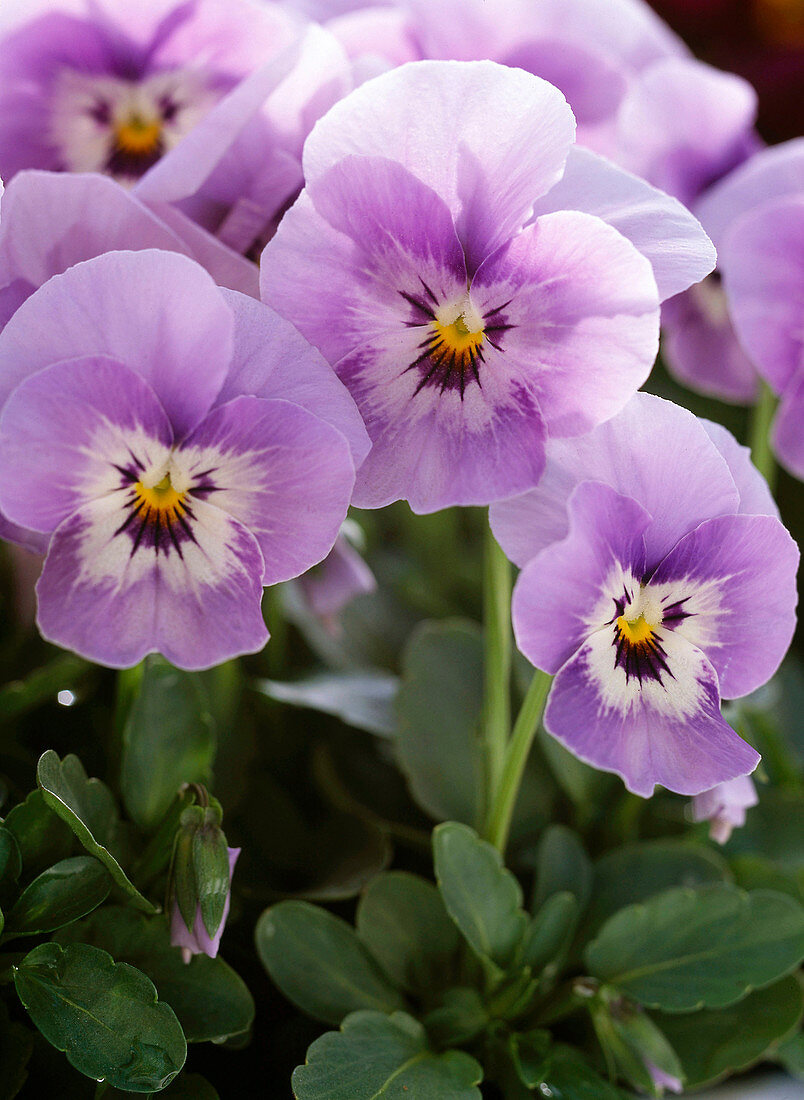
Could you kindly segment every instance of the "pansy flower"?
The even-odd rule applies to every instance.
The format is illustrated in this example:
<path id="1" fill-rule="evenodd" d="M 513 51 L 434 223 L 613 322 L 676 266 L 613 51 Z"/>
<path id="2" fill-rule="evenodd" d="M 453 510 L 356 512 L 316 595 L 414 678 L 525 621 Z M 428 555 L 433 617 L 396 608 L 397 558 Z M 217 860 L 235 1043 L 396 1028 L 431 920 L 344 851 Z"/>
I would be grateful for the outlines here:
<path id="1" fill-rule="evenodd" d="M 358 596 L 373 592 L 377 587 L 376 578 L 354 544 L 362 538 L 362 530 L 351 520 L 346 520 L 330 553 L 321 563 L 301 576 L 297 583 L 304 601 L 309 610 L 322 621 L 325 628 L 335 637 L 340 633 L 339 615 Z"/>
<path id="2" fill-rule="evenodd" d="M 19 308 L 0 335 L 0 507 L 8 521 L 47 542 L 47 558 L 37 587 L 39 628 L 45 637 L 105 665 L 125 668 L 155 650 L 180 667 L 201 668 L 261 647 L 268 640 L 260 609 L 262 586 L 298 576 L 330 551 L 349 505 L 356 464 L 369 445 L 353 402 L 324 361 L 288 324 L 254 299 L 216 287 L 207 273 L 187 257 L 162 251 L 114 252 L 77 265 L 48 281 Z"/>
<path id="3" fill-rule="evenodd" d="M 368 82 L 334 106 L 312 131 L 304 150 L 305 189 L 261 257 L 262 298 L 295 324 L 335 367 L 361 411 L 374 447 L 358 475 L 354 504 L 376 508 L 403 497 L 419 513 L 455 504 L 484 504 L 534 486 L 542 473 L 545 437 L 579 435 L 618 411 L 649 373 L 657 350 L 659 298 L 677 292 L 711 269 L 715 255 L 701 227 L 680 204 L 585 150 L 572 155 L 574 119 L 560 91 L 535 76 L 489 62 L 417 62 Z"/>
<path id="4" fill-rule="evenodd" d="M 697 794 L 752 771 L 760 757 L 720 716 L 720 699 L 747 695 L 771 677 L 788 647 L 795 625 L 797 547 L 779 520 L 766 485 L 728 431 L 654 396 L 637 394 L 621 413 L 579 441 L 549 441 L 547 470 L 538 489 L 491 507 L 492 529 L 508 556 L 523 568 L 514 593 L 513 620 L 519 649 L 538 667 L 555 675 L 545 714 L 545 728 L 583 761 L 620 775 L 630 790 L 647 798 L 657 783 L 681 794 Z"/>
<path id="5" fill-rule="evenodd" d="M 103 0 L 41 0 L 36 4 L 0 17 L 0 175 L 7 179 L 23 168 L 105 173 L 129 184 L 137 180 L 184 137 L 243 78 L 291 43 L 298 32 L 298 21 L 276 5 L 243 0 L 140 0 L 135 5 Z"/>

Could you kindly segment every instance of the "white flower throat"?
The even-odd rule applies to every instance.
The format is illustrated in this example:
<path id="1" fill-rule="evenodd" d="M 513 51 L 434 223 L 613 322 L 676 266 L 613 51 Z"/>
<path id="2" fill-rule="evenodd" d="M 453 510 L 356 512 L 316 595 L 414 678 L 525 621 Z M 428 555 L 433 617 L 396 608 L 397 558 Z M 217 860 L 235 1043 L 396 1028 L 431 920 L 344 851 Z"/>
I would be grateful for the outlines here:
<path id="1" fill-rule="evenodd" d="M 66 68 L 55 81 L 49 137 L 60 158 L 62 168 L 69 171 L 106 173 L 124 183 L 133 183 L 181 140 L 215 105 L 220 95 L 208 87 L 202 74 L 187 69 L 158 73 L 139 81 L 129 81 L 117 77 L 88 75 Z"/>

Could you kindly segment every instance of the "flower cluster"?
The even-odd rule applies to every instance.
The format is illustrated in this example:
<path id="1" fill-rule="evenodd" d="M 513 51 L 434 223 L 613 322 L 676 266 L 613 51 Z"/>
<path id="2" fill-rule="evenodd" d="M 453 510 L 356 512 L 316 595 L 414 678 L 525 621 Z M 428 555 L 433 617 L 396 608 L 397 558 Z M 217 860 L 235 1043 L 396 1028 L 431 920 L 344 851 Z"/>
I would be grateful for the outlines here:
<path id="1" fill-rule="evenodd" d="M 156 649 L 184 668 L 202 668 L 265 645 L 261 589 L 327 564 L 302 582 L 309 603 L 329 624 L 353 594 L 374 587 L 369 569 L 338 534 L 350 504 L 371 509 L 402 499 L 416 512 L 491 503 L 494 532 L 522 571 L 513 606 L 518 641 L 533 663 L 556 675 L 546 727 L 584 759 L 619 773 L 644 796 L 658 783 L 691 795 L 751 772 L 758 757 L 720 718 L 719 699 L 749 693 L 775 671 L 793 632 L 797 554 L 758 475 L 726 432 L 637 390 L 650 376 L 664 319 L 668 360 L 705 390 L 720 371 L 726 395 L 750 398 L 758 369 L 783 398 L 775 441 L 790 469 L 804 471 L 797 421 L 804 399 L 800 306 L 804 292 L 801 145 L 762 152 L 754 129 L 755 95 L 742 80 L 703 66 L 640 0 L 483 1 L 336 6 L 326 27 L 308 21 L 316 6 L 224 0 L 154 0 L 130 10 L 112 0 L 41 0 L 35 10 L 10 7 L 0 21 L 0 171 L 7 184 L 0 215 L 0 530 L 46 558 L 38 587 L 38 623 L 44 636 L 101 663 L 124 668 Z M 711 325 L 728 325 L 707 227 L 722 249 L 721 274 L 738 334 L 725 352 Z"/>

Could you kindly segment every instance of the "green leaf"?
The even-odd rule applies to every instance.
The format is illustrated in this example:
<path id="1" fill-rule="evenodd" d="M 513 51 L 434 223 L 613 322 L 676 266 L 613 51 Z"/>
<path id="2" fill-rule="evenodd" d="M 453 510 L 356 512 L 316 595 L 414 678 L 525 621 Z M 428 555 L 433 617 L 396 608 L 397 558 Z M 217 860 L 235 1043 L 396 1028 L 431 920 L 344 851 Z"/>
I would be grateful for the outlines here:
<path id="1" fill-rule="evenodd" d="M 542 1082 L 548 1091 L 541 1090 L 543 1095 L 554 1097 L 558 1100 L 629 1100 L 624 1092 L 603 1078 L 589 1065 L 578 1051 L 568 1046 L 558 1046 L 553 1049 L 550 1058 L 549 1065 Z"/>
<path id="2" fill-rule="evenodd" d="M 674 1079 L 683 1079 L 683 1069 L 676 1053 L 661 1030 L 648 1014 L 614 990 L 602 986 L 598 995 L 588 1003 L 598 1040 L 609 1064 L 613 1064 L 630 1085 L 652 1097 L 663 1096 L 663 1089 L 655 1083 L 651 1065 Z"/>
<path id="3" fill-rule="evenodd" d="M 230 889 L 230 869 L 226 837 L 213 819 L 214 811 L 208 808 L 205 812 L 205 824 L 193 835 L 193 868 L 197 894 L 203 923 L 208 935 L 214 936 L 222 922 Z"/>
<path id="4" fill-rule="evenodd" d="M 529 1088 L 534 1088 L 542 1082 L 549 1066 L 551 1039 L 549 1031 L 538 1029 L 522 1034 L 511 1035 L 510 1052 L 511 1058 L 520 1081 Z"/>
<path id="5" fill-rule="evenodd" d="M 531 921 L 526 931 L 519 954 L 519 961 L 536 975 L 550 963 L 559 958 L 570 945 L 576 926 L 579 914 L 579 906 L 577 898 L 569 891 L 562 891 L 551 895 Z"/>
<path id="6" fill-rule="evenodd" d="M 541 727 L 537 734 L 538 742 L 556 781 L 576 807 L 580 815 L 588 818 L 591 809 L 602 804 L 617 780 L 615 776 L 597 770 L 582 762 Z"/>
<path id="7" fill-rule="evenodd" d="M 441 1005 L 429 1012 L 423 1019 L 423 1023 L 430 1038 L 438 1048 L 461 1046 L 474 1040 L 489 1024 L 489 1014 L 480 995 L 476 989 L 471 987 L 456 987 L 445 991 Z"/>
<path id="8" fill-rule="evenodd" d="M 97 860 L 88 856 L 77 856 L 61 861 L 42 873 L 28 885 L 19 897 L 7 917 L 7 931 L 17 935 L 26 935 L 49 932 L 83 917 L 103 902 L 111 889 L 111 880 L 104 866 Z"/>
<path id="9" fill-rule="evenodd" d="M 303 1011 L 327 1023 L 339 1023 L 349 1013 L 362 1008 L 372 1008 L 386 1013 L 404 1007 L 404 999 L 383 974 L 350 925 L 325 910 L 301 901 L 285 901 L 265 910 L 258 921 L 255 933 L 257 949 L 264 966 L 283 994 Z"/>
<path id="10" fill-rule="evenodd" d="M 611 918 L 584 953 L 590 973 L 644 1005 L 673 1012 L 689 1012 L 701 1007 L 722 1008 L 741 1000 L 751 989 L 766 986 L 795 968 L 804 954 L 804 909 L 789 897 L 766 890 L 747 894 L 733 886 L 724 884 L 696 889 L 673 888 L 643 904 L 628 907 Z"/>
<path id="11" fill-rule="evenodd" d="M 437 827 L 433 834 L 434 863 L 439 889 L 448 913 L 477 955 L 493 962 L 503 969 L 509 965 L 527 927 L 528 918 L 522 909 L 522 891 L 516 878 L 503 866 L 500 854 L 492 845 L 480 839 L 470 827 L 449 821 Z"/>
<path id="12" fill-rule="evenodd" d="M 174 1010 L 189 1043 L 223 1039 L 247 1032 L 253 1023 L 254 1003 L 248 988 L 239 976 L 223 959 L 197 955 L 186 965 L 179 949 L 171 945 L 167 920 L 163 917 L 148 917 L 130 908 L 108 906 L 98 911 L 89 918 L 58 933 L 56 938 L 62 943 L 81 941 L 87 942 L 136 967 L 148 976 L 157 988 L 160 1000 L 166 1002 Z"/>
<path id="13" fill-rule="evenodd" d="M 804 1081 L 804 1032 L 799 1030 L 779 1044 L 774 1056 L 791 1075 Z"/>
<path id="14" fill-rule="evenodd" d="M 692 887 L 730 880 L 727 863 L 718 853 L 702 845 L 676 840 L 652 840 L 629 844 L 606 853 L 594 866 L 594 885 L 590 908 L 584 923 L 585 934 L 593 935 L 611 915 L 628 906 L 643 901 L 674 886 Z"/>
<path id="15" fill-rule="evenodd" d="M 63 689 L 75 688 L 93 672 L 93 666 L 86 661 L 72 654 L 61 654 L 60 656 L 31 672 L 24 680 L 10 682 L 0 689 L 0 721 L 5 722 L 15 719 L 46 703 L 55 701 L 58 692 Z"/>
<path id="16" fill-rule="evenodd" d="M 793 975 L 766 988 L 751 993 L 737 1004 L 727 1008 L 680 1015 L 657 1013 L 653 1017 L 680 1057 L 685 1072 L 687 1088 L 709 1084 L 729 1074 L 744 1070 L 762 1058 L 772 1045 L 789 1034 L 798 1024 L 804 1006 L 801 987 Z"/>
<path id="17" fill-rule="evenodd" d="M 38 1029 L 58 1049 L 64 1051 L 73 1067 L 95 1080 L 104 1080 L 127 1091 L 146 1092 L 163 1089 L 181 1069 L 186 1058 L 186 1044 L 182 1030 L 170 1006 L 158 1002 L 156 990 L 147 976 L 125 963 L 116 963 L 107 953 L 85 944 L 71 944 L 64 948 L 54 943 L 44 943 L 28 954 L 15 973 L 16 990 Z"/>
<path id="18" fill-rule="evenodd" d="M 13 832 L 4 827 L 0 827 L 0 883 L 7 886 L 17 882 L 21 873 L 22 863 L 20 849 Z"/>
<path id="19" fill-rule="evenodd" d="M 29 793 L 24 802 L 11 809 L 4 822 L 4 827 L 14 835 L 18 845 L 23 867 L 27 875 L 36 873 L 69 855 L 74 843 L 73 834 L 65 824 L 46 804 L 42 791 L 38 789 Z"/>
<path id="20" fill-rule="evenodd" d="M 396 722 L 393 704 L 399 687 L 399 679 L 390 673 L 373 669 L 337 673 L 322 673 L 292 682 L 280 682 L 272 680 L 257 681 L 253 686 L 268 697 L 287 705 L 310 709 L 338 717 L 346 724 L 379 736 L 388 737 L 395 733 Z"/>
<path id="21" fill-rule="evenodd" d="M 804 794 L 800 791 L 789 791 L 766 788 L 759 791 L 760 802 L 748 812 L 745 826 L 735 831 L 725 848 L 728 855 L 759 855 L 773 862 L 783 871 L 794 873 L 804 867 Z"/>
<path id="22" fill-rule="evenodd" d="M 374 1100 L 382 1096 L 419 1098 L 429 1100 L 480 1100 L 481 1094 L 477 1086 L 482 1079 L 482 1068 L 470 1055 L 454 1051 L 438 1054 L 428 1048 L 424 1028 L 409 1016 L 398 1011 L 389 1017 L 377 1012 L 359 1011 L 346 1018 L 340 1032 L 331 1032 L 322 1036 L 309 1048 L 306 1065 L 297 1068 L 291 1078 L 296 1100 Z"/>
<path id="23" fill-rule="evenodd" d="M 388 976 L 402 989 L 413 994 L 431 994 L 453 982 L 461 940 L 457 930 L 447 913 L 440 895 L 435 886 L 416 875 L 395 871 L 377 875 L 366 889 L 357 908 L 356 925 L 358 935 Z"/>
<path id="24" fill-rule="evenodd" d="M 580 910 L 584 909 L 590 896 L 593 875 L 591 863 L 577 834 L 564 825 L 551 825 L 544 832 L 539 843 L 537 857 L 536 882 L 532 908 L 537 911 L 554 893 L 568 892 L 576 898 Z"/>
<path id="25" fill-rule="evenodd" d="M 482 703 L 483 665 L 482 633 L 472 624 L 453 621 L 424 624 L 414 632 L 404 656 L 402 681 L 397 698 L 397 734 L 394 742 L 398 761 L 409 783 L 414 798 L 426 811 L 439 820 L 451 819 L 471 824 L 479 823 L 481 809 L 479 793 L 482 789 L 483 762 L 478 727 Z"/>
<path id="26" fill-rule="evenodd" d="M 159 1093 L 160 1100 L 219 1100 L 219 1095 L 216 1089 L 204 1078 L 198 1074 L 182 1072 L 169 1084 L 167 1088 Z M 95 1100 L 124 1100 L 131 1095 L 126 1091 L 112 1087 L 107 1082 L 100 1083 L 95 1092 Z M 154 1096 L 158 1094 L 152 1093 L 148 1095 Z"/>
<path id="27" fill-rule="evenodd" d="M 787 894 L 804 904 L 804 868 L 798 870 L 795 874 L 783 872 L 774 863 L 759 856 L 744 855 L 732 858 L 731 864 L 736 884 L 745 890 L 768 889 Z"/>
<path id="28" fill-rule="evenodd" d="M 125 726 L 121 770 L 121 785 L 124 803 L 131 817 L 142 830 L 149 832 L 158 826 L 183 783 L 208 781 L 214 760 L 216 744 L 215 728 L 206 695 L 196 674 L 176 669 L 161 657 L 153 655 L 146 660 L 142 678 Z"/>
<path id="29" fill-rule="evenodd" d="M 105 865 L 115 883 L 131 898 L 133 904 L 146 912 L 154 913 L 159 910 L 135 888 L 110 850 L 109 845 L 114 846 L 119 823 L 116 806 L 112 794 L 105 785 L 96 779 L 88 779 L 80 760 L 74 755 L 65 756 L 63 763 L 53 750 L 47 750 L 40 759 L 37 768 L 37 779 L 49 807 L 64 820 L 86 850 Z"/>

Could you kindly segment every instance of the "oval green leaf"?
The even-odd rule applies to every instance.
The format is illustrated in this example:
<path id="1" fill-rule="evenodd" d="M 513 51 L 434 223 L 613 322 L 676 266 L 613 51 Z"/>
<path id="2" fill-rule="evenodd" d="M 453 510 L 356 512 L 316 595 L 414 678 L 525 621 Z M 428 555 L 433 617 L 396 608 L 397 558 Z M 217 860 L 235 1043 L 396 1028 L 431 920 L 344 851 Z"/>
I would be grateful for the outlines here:
<path id="1" fill-rule="evenodd" d="M 176 1016 L 168 1005 L 158 1002 L 155 986 L 145 975 L 126 963 L 117 963 L 105 952 L 85 944 L 71 944 L 64 948 L 54 943 L 44 943 L 28 954 L 14 973 L 17 992 L 36 1026 L 56 1048 L 66 1053 L 71 1064 L 84 1075 L 132 1092 L 160 1091 L 178 1074 L 186 1058 L 186 1042 Z"/>
<path id="2" fill-rule="evenodd" d="M 804 909 L 789 896 L 767 891 L 745 892 L 726 884 L 696 889 L 672 888 L 644 904 L 632 905 L 613 916 L 586 950 L 585 959 L 592 974 L 643 1005 L 672 1012 L 689 1012 L 701 1007 L 722 1008 L 739 1001 L 753 989 L 765 986 L 794 970 L 804 956 Z"/>
<path id="3" fill-rule="evenodd" d="M 280 990 L 304 1012 L 327 1023 L 340 1023 L 345 1016 L 358 1009 L 373 1009 L 388 1013 L 405 1006 L 404 998 L 383 974 L 350 925 L 325 910 L 302 901 L 285 901 L 268 909 L 260 916 L 255 933 L 257 949 L 264 966 Z"/>
<path id="4" fill-rule="evenodd" d="M 467 1054 L 455 1051 L 439 1054 L 428 1048 L 424 1027 L 415 1020 L 401 1011 L 388 1016 L 376 1012 L 360 1011 L 351 1015 L 344 1021 L 341 1031 L 327 1033 L 314 1042 L 308 1051 L 306 1064 L 296 1069 L 291 1080 L 296 1100 L 374 1100 L 382 1096 L 406 1096 L 430 1100 L 480 1100 L 481 1094 L 477 1086 L 482 1081 L 482 1070 L 479 1064 Z"/>
<path id="5" fill-rule="evenodd" d="M 15 935 L 28 935 L 52 931 L 85 916 L 105 900 L 111 888 L 111 880 L 103 864 L 90 856 L 77 856 L 60 861 L 33 880 L 19 897 L 7 917 L 6 931 Z"/>

